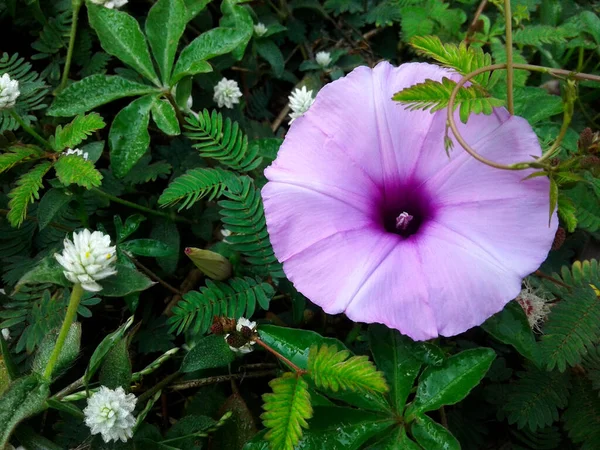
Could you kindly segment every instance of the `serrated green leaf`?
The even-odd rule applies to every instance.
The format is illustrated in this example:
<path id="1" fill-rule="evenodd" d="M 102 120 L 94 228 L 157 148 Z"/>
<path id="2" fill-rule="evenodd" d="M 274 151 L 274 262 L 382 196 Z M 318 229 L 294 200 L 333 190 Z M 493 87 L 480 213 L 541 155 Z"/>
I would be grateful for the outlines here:
<path id="1" fill-rule="evenodd" d="M 56 129 L 55 134 L 50 140 L 50 142 L 54 150 L 58 152 L 68 148 L 73 148 L 73 149 L 95 131 L 104 128 L 105 124 L 103 119 L 98 113 L 93 113 L 86 115 L 79 115 L 63 128 L 60 124 Z"/>
<path id="2" fill-rule="evenodd" d="M 146 36 L 159 69 L 163 83 L 168 84 L 179 41 L 185 30 L 187 19 L 187 13 L 185 4 L 183 0 L 159 0 L 152 7 L 148 13 L 146 20 L 145 27 Z"/>
<path id="3" fill-rule="evenodd" d="M 235 356 L 234 352 L 229 347 L 223 336 L 219 335 L 210 335 L 199 340 L 196 344 L 186 355 L 180 369 L 183 373 L 226 366 L 235 360 Z"/>
<path id="4" fill-rule="evenodd" d="M 269 384 L 274 392 L 263 395 L 264 407 L 265 412 L 261 416 L 264 426 L 269 429 L 264 438 L 270 442 L 272 450 L 293 450 L 300 440 L 304 429 L 308 428 L 307 420 L 311 418 L 313 413 L 308 385 L 301 376 L 287 372 L 282 377 L 272 380 Z"/>
<path id="5" fill-rule="evenodd" d="M 576 216 L 577 211 L 575 206 L 572 200 L 563 192 L 559 190 L 558 201 L 558 212 L 559 216 L 562 220 L 566 226 L 568 232 L 573 233 L 577 226 L 578 222 L 577 215 Z"/>
<path id="6" fill-rule="evenodd" d="M 172 136 L 179 135 L 181 132 L 176 113 L 172 105 L 167 100 L 157 99 L 153 104 L 151 109 L 152 117 L 158 128 L 166 134 Z"/>
<path id="7" fill-rule="evenodd" d="M 19 163 L 31 160 L 34 157 L 38 155 L 38 151 L 34 147 L 20 146 L 9 147 L 8 152 L 0 154 L 0 174 L 10 169 Z"/>
<path id="8" fill-rule="evenodd" d="M 10 199 L 8 205 L 10 209 L 7 215 L 8 220 L 13 227 L 20 227 L 27 215 L 27 211 L 28 205 L 39 198 L 39 191 L 43 185 L 43 178 L 52 166 L 51 162 L 42 162 L 20 177 L 16 182 L 15 186 L 8 195 Z"/>
<path id="9" fill-rule="evenodd" d="M 96 32 L 99 38 L 103 49 L 108 53 L 120 59 L 156 85 L 160 87 L 160 82 L 157 76 L 151 59 L 146 40 L 136 20 L 127 13 L 88 2 L 87 6 L 89 22 Z"/>
<path id="10" fill-rule="evenodd" d="M 85 78 L 70 85 L 59 94 L 56 98 L 47 113 L 52 116 L 67 117 L 83 113 L 102 105 L 121 98 L 132 96 L 143 95 L 151 93 L 160 93 L 154 87 L 134 82 L 119 76 L 109 76 L 97 74 Z"/>
<path id="11" fill-rule="evenodd" d="M 308 364 L 309 375 L 317 387 L 332 390 L 336 392 L 340 389 L 361 392 L 375 392 L 384 393 L 389 390 L 382 373 L 378 371 L 366 356 L 350 356 L 350 352 L 346 350 L 338 350 L 336 345 L 329 346 L 325 344 L 320 346 L 314 344 L 309 351 Z"/>
<path id="12" fill-rule="evenodd" d="M 102 174 L 96 169 L 93 163 L 75 154 L 61 155 L 56 162 L 54 166 L 57 176 L 63 185 L 67 186 L 73 183 L 88 189 L 95 187 L 99 187 L 103 178 Z"/>
<path id="13" fill-rule="evenodd" d="M 147 151 L 150 143 L 150 136 L 148 132 L 148 127 L 150 115 L 150 111 L 155 100 L 153 96 L 148 95 L 135 100 L 119 112 L 113 122 L 109 134 L 109 143 L 111 151 L 110 156 L 112 169 L 115 176 L 119 178 L 124 177 Z"/>
<path id="14" fill-rule="evenodd" d="M 428 366 L 419 378 L 415 401 L 407 407 L 406 414 L 407 420 L 411 421 L 415 416 L 425 412 L 438 409 L 442 406 L 454 404 L 464 399 L 473 388 L 477 386 L 488 370 L 496 355 L 493 350 L 486 348 L 478 348 L 463 351 L 447 359 L 439 366 Z"/>

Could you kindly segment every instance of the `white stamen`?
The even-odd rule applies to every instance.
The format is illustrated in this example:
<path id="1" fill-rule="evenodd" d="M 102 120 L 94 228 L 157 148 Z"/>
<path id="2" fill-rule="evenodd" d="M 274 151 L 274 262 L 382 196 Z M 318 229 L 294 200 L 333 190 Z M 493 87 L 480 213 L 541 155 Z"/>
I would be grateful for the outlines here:
<path id="1" fill-rule="evenodd" d="M 406 212 L 402 212 L 396 219 L 396 228 L 400 230 L 406 230 L 413 218 L 414 217 Z"/>

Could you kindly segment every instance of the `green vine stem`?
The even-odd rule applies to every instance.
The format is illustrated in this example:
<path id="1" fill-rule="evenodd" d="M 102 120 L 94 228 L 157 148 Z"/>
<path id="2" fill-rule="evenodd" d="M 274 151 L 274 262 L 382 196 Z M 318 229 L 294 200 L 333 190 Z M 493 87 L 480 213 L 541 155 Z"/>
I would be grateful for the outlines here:
<path id="1" fill-rule="evenodd" d="M 31 135 L 34 139 L 46 148 L 52 150 L 50 143 L 40 135 L 22 119 L 18 113 L 14 109 L 10 110 L 10 114 L 21 127 L 24 131 Z"/>
<path id="2" fill-rule="evenodd" d="M 79 14 L 82 4 L 82 0 L 72 0 L 72 22 L 70 31 L 69 42 L 66 59 L 63 71 L 61 82 L 56 92 L 57 93 L 61 91 L 65 88 L 67 83 L 70 70 L 74 47 L 78 23 L 78 18 Z"/>
<path id="3" fill-rule="evenodd" d="M 154 210 L 120 198 L 112 195 L 98 188 L 93 188 L 92 191 L 97 194 L 104 197 L 113 202 L 122 204 L 131 208 L 139 210 L 155 216 L 162 217 L 169 219 L 173 221 L 191 224 L 196 223 L 195 221 L 179 216 L 173 213 L 172 214 L 164 212 Z"/>
<path id="4" fill-rule="evenodd" d="M 550 157 L 553 152 L 560 144 L 566 133 L 568 122 L 565 127 L 563 120 L 563 126 L 559 135 L 552 148 L 541 157 L 532 162 L 521 162 L 509 165 L 501 164 L 488 159 L 482 156 L 466 142 L 458 130 L 453 113 L 455 106 L 456 97 L 460 89 L 469 81 L 479 74 L 495 70 L 507 68 L 507 63 L 501 63 L 480 68 L 462 77 L 460 81 L 455 86 L 450 96 L 447 108 L 447 125 L 451 130 L 457 141 L 470 155 L 479 161 L 489 166 L 500 169 L 509 170 L 522 170 L 535 167 L 540 167 L 541 163 Z M 513 64 L 514 69 L 531 71 L 544 73 L 558 77 L 568 77 L 579 80 L 587 80 L 600 82 L 600 76 L 589 74 L 574 72 L 562 69 L 557 69 L 541 66 L 525 64 Z"/>
<path id="5" fill-rule="evenodd" d="M 506 30 L 505 37 L 506 58 L 507 82 L 507 109 L 512 116 L 514 113 L 513 84 L 513 60 L 512 53 L 513 49 L 512 36 L 512 23 L 511 0 L 504 0 Z"/>
<path id="6" fill-rule="evenodd" d="M 65 318 L 62 325 L 54 348 L 44 372 L 44 378 L 50 380 L 52 376 L 53 370 L 58 360 L 71 326 L 77 314 L 77 310 L 83 294 L 84 290 L 80 284 L 75 284 L 72 289 L 71 295 Z"/>

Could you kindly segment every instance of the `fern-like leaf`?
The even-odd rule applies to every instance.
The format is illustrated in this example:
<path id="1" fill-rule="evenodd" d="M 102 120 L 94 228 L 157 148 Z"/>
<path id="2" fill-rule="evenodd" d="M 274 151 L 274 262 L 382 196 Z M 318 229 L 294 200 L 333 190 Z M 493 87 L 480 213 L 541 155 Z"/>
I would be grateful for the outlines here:
<path id="1" fill-rule="evenodd" d="M 19 178 L 16 183 L 16 187 L 8 194 L 10 200 L 8 205 L 10 209 L 7 218 L 13 227 L 20 227 L 27 215 L 27 209 L 29 204 L 39 198 L 39 191 L 43 185 L 43 178 L 48 171 L 52 166 L 50 162 L 42 162 L 26 173 Z"/>
<path id="2" fill-rule="evenodd" d="M 6 153 L 0 154 L 0 174 L 10 169 L 16 165 L 25 162 L 29 161 L 40 155 L 40 153 L 37 147 L 31 146 L 11 146 Z"/>
<path id="3" fill-rule="evenodd" d="M 65 155 L 60 156 L 54 166 L 57 175 L 60 181 L 66 186 L 74 183 L 85 188 L 90 189 L 101 185 L 102 175 L 95 167 L 93 163 L 75 154 Z"/>
<path id="4" fill-rule="evenodd" d="M 519 380 L 510 386 L 503 407 L 508 416 L 509 424 L 517 423 L 518 428 L 528 427 L 532 432 L 550 425 L 559 418 L 558 410 L 567 406 L 570 384 L 568 372 L 562 373 L 555 371 L 548 372 L 537 368 L 533 366 L 529 366 L 526 371 L 519 373 Z"/>
<path id="5" fill-rule="evenodd" d="M 433 59 L 443 65 L 454 69 L 458 72 L 464 75 L 491 64 L 491 56 L 483 52 L 480 48 L 468 47 L 464 42 L 459 45 L 442 43 L 439 37 L 435 36 L 417 36 L 410 40 L 411 46 L 420 54 Z M 485 87 L 488 85 L 490 74 L 487 72 L 473 78 L 472 81 Z"/>
<path id="6" fill-rule="evenodd" d="M 31 47 L 39 53 L 33 55 L 32 59 L 36 60 L 48 58 L 57 53 L 62 49 L 66 49 L 71 27 L 72 13 L 69 7 L 69 9 L 58 14 L 57 16 L 49 18 L 39 34 L 38 39 L 33 42 Z"/>
<path id="7" fill-rule="evenodd" d="M 200 151 L 202 157 L 211 158 L 236 171 L 247 172 L 259 166 L 262 160 L 259 156 L 256 148 L 249 148 L 247 136 L 242 132 L 238 124 L 228 118 L 224 120 L 221 114 L 213 110 L 212 115 L 208 110 L 204 110 L 196 116 L 187 116 L 186 134 L 192 141 L 200 141 L 193 146 Z"/>
<path id="8" fill-rule="evenodd" d="M 59 125 L 56 129 L 55 136 L 50 139 L 50 142 L 55 151 L 61 151 L 67 148 L 74 148 L 94 132 L 102 128 L 106 125 L 101 116 L 95 112 L 90 114 L 77 116 L 73 121 L 64 127 Z"/>
<path id="9" fill-rule="evenodd" d="M 569 366 L 573 366 L 580 363 L 583 356 L 596 342 L 600 341 L 600 302 L 591 286 L 585 288 L 575 288 L 563 293 L 561 301 L 554 305 L 544 328 L 541 344 L 541 348 L 544 359 L 549 369 L 556 367 L 562 372 Z"/>
<path id="10" fill-rule="evenodd" d="M 563 415 L 566 429 L 570 438 L 576 443 L 582 443 L 581 450 L 594 450 L 600 448 L 600 398 L 597 393 L 593 391 L 589 382 L 582 378 L 576 378 L 573 383 L 572 393 L 568 407 Z"/>
<path id="11" fill-rule="evenodd" d="M 446 108 L 449 102 L 451 94 L 457 83 L 445 77 L 439 82 L 427 78 L 424 82 L 413 85 L 397 93 L 393 97 L 394 100 L 406 105 L 412 110 L 430 110 L 433 112 Z M 504 104 L 504 101 L 496 98 L 490 97 L 483 89 L 476 85 L 472 85 L 468 87 L 462 87 L 458 92 L 454 105 L 455 108 L 460 107 L 460 117 L 462 122 L 466 123 L 471 113 L 477 114 L 482 113 L 489 115 L 493 112 L 493 108 Z"/>
<path id="12" fill-rule="evenodd" d="M 231 279 L 225 282 L 206 280 L 206 286 L 197 291 L 192 291 L 184 295 L 182 300 L 172 310 L 173 316 L 169 319 L 170 331 L 175 330 L 179 333 L 190 330 L 193 334 L 203 334 L 209 329 L 214 316 L 225 316 L 237 319 L 242 316 L 251 317 L 254 313 L 257 303 L 263 309 L 268 309 L 269 302 L 274 293 L 272 286 L 257 279 L 245 277 Z"/>
<path id="13" fill-rule="evenodd" d="M 264 275 L 269 273 L 274 277 L 284 278 L 282 269 L 274 254 L 267 231 L 262 202 L 259 190 L 255 187 L 251 179 L 244 176 L 229 182 L 227 188 L 222 194 L 228 199 L 219 201 L 221 209 L 222 222 L 232 235 L 227 238 L 233 249 L 243 254 L 247 262 L 254 266 L 255 271 Z"/>
<path id="14" fill-rule="evenodd" d="M 350 352 L 346 350 L 339 351 L 335 345 L 324 344 L 320 348 L 315 345 L 310 348 L 308 360 L 308 366 L 309 374 L 317 387 L 328 389 L 336 392 L 340 389 L 358 392 L 377 392 L 382 393 L 387 392 L 388 388 L 383 373 L 378 371 L 367 356 L 350 356 Z"/>
<path id="15" fill-rule="evenodd" d="M 133 168 L 123 179 L 124 183 L 133 185 L 156 181 L 159 178 L 164 179 L 168 177 L 172 170 L 172 165 L 164 161 L 158 161 L 151 164 L 152 156 L 147 154 L 142 157 L 135 165 Z"/>
<path id="16" fill-rule="evenodd" d="M 44 100 L 48 92 L 48 87 L 41 79 L 38 73 L 32 70 L 32 66 L 17 54 L 9 55 L 5 52 L 0 59 L 0 76 L 7 72 L 10 75 L 11 79 L 19 81 L 19 86 L 20 94 L 14 107 L 14 109 L 20 116 L 27 125 L 38 119 L 32 112 L 42 109 L 46 107 Z M 11 115 L 9 110 L 4 110 L 0 112 L 0 133 L 8 130 L 13 131 L 21 127 Z"/>
<path id="17" fill-rule="evenodd" d="M 172 181 L 159 198 L 158 202 L 162 207 L 171 206 L 181 202 L 178 210 L 187 209 L 200 199 L 207 197 L 210 202 L 221 195 L 226 186 L 227 181 L 233 177 L 232 173 L 221 169 L 199 168 L 189 170 L 184 174 Z"/>
<path id="18" fill-rule="evenodd" d="M 287 372 L 282 377 L 272 380 L 269 384 L 274 392 L 263 395 L 264 407 L 265 412 L 261 416 L 264 426 L 269 429 L 265 436 L 265 440 L 269 441 L 271 450 L 293 450 L 300 440 L 304 429 L 308 428 L 307 420 L 311 418 L 313 413 L 310 395 L 307 382 L 298 374 Z"/>
<path id="19" fill-rule="evenodd" d="M 566 38 L 578 36 L 580 32 L 576 27 L 557 27 L 546 25 L 529 25 L 525 27 L 517 30 L 513 34 L 513 42 L 518 45 L 539 46 L 546 44 L 563 43 L 568 39 Z"/>

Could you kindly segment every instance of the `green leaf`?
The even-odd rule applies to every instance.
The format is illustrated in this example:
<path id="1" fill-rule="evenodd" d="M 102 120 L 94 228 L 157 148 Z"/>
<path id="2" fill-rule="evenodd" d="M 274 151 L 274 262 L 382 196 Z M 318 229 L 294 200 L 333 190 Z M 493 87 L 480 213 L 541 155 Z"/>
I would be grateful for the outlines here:
<path id="1" fill-rule="evenodd" d="M 0 173 L 2 173 L 9 170 L 16 165 L 34 158 L 31 157 L 36 157 L 40 156 L 38 151 L 34 147 L 20 146 L 9 147 L 8 152 L 0 154 Z"/>
<path id="2" fill-rule="evenodd" d="M 370 325 L 368 331 L 370 347 L 377 366 L 385 375 L 390 389 L 390 398 L 392 406 L 397 413 L 402 414 L 409 394 L 419 373 L 422 363 L 415 355 L 416 349 L 421 345 L 400 334 L 397 330 L 392 330 L 382 325 Z"/>
<path id="3" fill-rule="evenodd" d="M 135 255 L 151 257 L 162 257 L 174 255 L 172 248 L 163 242 L 153 239 L 134 239 L 121 244 L 120 248 Z"/>
<path id="4" fill-rule="evenodd" d="M 117 343 L 122 340 L 127 330 L 133 323 L 134 318 L 132 316 L 122 325 L 116 330 L 105 337 L 95 349 L 90 359 L 83 378 L 83 382 L 87 386 L 93 376 L 100 367 L 108 354 Z"/>
<path id="5" fill-rule="evenodd" d="M 309 351 L 308 366 L 309 374 L 317 387 L 332 390 L 336 393 L 339 389 L 363 392 L 377 392 L 384 393 L 389 390 L 382 372 L 377 371 L 373 363 L 369 361 L 367 356 L 350 356 L 350 352 L 346 350 L 338 351 L 337 346 L 320 345 L 322 346 L 313 345 Z"/>
<path id="6" fill-rule="evenodd" d="M 148 95 L 135 100 L 119 112 L 113 122 L 109 134 L 109 143 L 111 151 L 110 157 L 111 161 L 111 165 L 114 175 L 119 178 L 124 177 L 147 151 L 150 143 L 150 136 L 147 129 L 149 124 L 150 110 L 155 100 L 153 96 Z"/>
<path id="7" fill-rule="evenodd" d="M 20 425 L 14 432 L 14 436 L 18 439 L 20 444 L 25 448 L 29 450 L 63 450 L 63 448 L 35 432 L 31 427 L 24 425 Z"/>
<path id="8" fill-rule="evenodd" d="M 245 41 L 247 37 L 245 33 L 235 29 L 218 27 L 208 31 L 202 34 L 191 42 L 188 46 L 183 49 L 177 62 L 171 80 L 172 86 L 185 76 L 208 72 L 212 71 L 212 66 L 206 61 L 217 56 L 229 53 Z"/>
<path id="9" fill-rule="evenodd" d="M 122 219 L 118 216 L 114 216 L 114 222 L 116 233 L 117 243 L 121 243 L 128 237 L 133 234 L 146 219 L 146 217 L 140 214 L 134 214 L 127 217 L 124 225 Z"/>
<path id="10" fill-rule="evenodd" d="M 411 427 L 412 435 L 415 439 L 424 449 L 431 450 L 460 450 L 461 446 L 454 436 L 448 430 L 425 415 L 421 415 L 416 417 L 414 422 Z"/>
<path id="11" fill-rule="evenodd" d="M 523 308 L 516 301 L 512 301 L 506 305 L 504 309 L 487 320 L 481 327 L 487 332 L 499 341 L 512 346 L 523 356 L 538 365 L 541 363 L 539 348 L 534 336 Z"/>
<path id="12" fill-rule="evenodd" d="M 392 432 L 379 441 L 364 450 L 423 450 L 420 446 L 413 441 L 406 435 L 406 431 L 404 427 L 394 427 Z"/>
<path id="13" fill-rule="evenodd" d="M 208 201 L 212 201 L 221 195 L 226 186 L 226 183 L 235 176 L 230 172 L 216 168 L 198 168 L 189 170 L 184 174 L 172 181 L 162 194 L 158 200 L 159 205 L 164 206 L 171 206 L 181 202 L 178 211 L 189 208 L 200 199 L 208 197 Z"/>
<path id="14" fill-rule="evenodd" d="M 597 44 L 600 45 L 600 19 L 597 14 L 591 11 L 583 11 L 580 15 L 580 19 L 584 26 L 585 31 L 591 34 Z"/>
<path id="15" fill-rule="evenodd" d="M 180 246 L 181 240 L 179 231 L 177 225 L 173 222 L 166 219 L 154 221 L 150 237 L 159 240 L 166 244 L 171 250 L 171 256 L 157 258 L 158 265 L 168 274 L 173 274 L 177 268 L 180 254 Z"/>
<path id="16" fill-rule="evenodd" d="M 388 414 L 377 413 L 363 410 L 336 406 L 315 406 L 313 416 L 310 422 L 310 428 L 306 430 L 297 448 L 316 450 L 357 450 L 362 449 L 365 443 L 391 427 L 395 424 L 394 417 Z M 407 450 L 404 446 L 401 450 Z"/>
<path id="17" fill-rule="evenodd" d="M 424 82 L 413 85 L 400 91 L 393 96 L 393 100 L 397 101 L 408 106 L 408 110 L 430 110 L 434 112 L 442 109 L 447 108 L 451 94 L 457 83 L 445 77 L 440 82 L 428 79 Z M 461 87 L 458 92 L 454 104 L 454 108 L 460 107 L 460 118 L 463 123 L 466 123 L 470 114 L 492 114 L 494 108 L 504 104 L 503 100 L 492 97 L 480 87 L 476 85 L 472 85 L 468 87 Z"/>
<path id="18" fill-rule="evenodd" d="M 510 424 L 516 423 L 519 429 L 527 426 L 530 430 L 535 431 L 539 428 L 544 428 L 559 419 L 559 409 L 564 408 L 567 404 L 570 389 L 569 374 L 556 371 L 547 371 L 530 366 L 526 366 L 527 370 L 519 373 L 519 380 L 510 384 L 506 393 L 506 397 L 502 405 L 502 409 L 508 416 L 508 420 Z"/>
<path id="19" fill-rule="evenodd" d="M 64 277 L 63 268 L 56 260 L 53 256 L 46 256 L 34 266 L 34 268 L 24 274 L 19 280 L 16 286 L 17 288 L 24 285 L 31 284 L 39 284 L 50 283 L 59 285 L 65 287 L 70 287 L 72 284 Z"/>
<path id="20" fill-rule="evenodd" d="M 590 383 L 582 377 L 576 377 L 574 384 L 568 407 L 563 415 L 565 427 L 571 440 L 576 443 L 582 443 L 581 450 L 592 450 L 600 448 L 600 428 L 598 424 L 600 420 L 600 397 L 597 392 L 592 390 Z"/>
<path id="21" fill-rule="evenodd" d="M 416 416 L 428 411 L 439 409 L 442 405 L 452 405 L 464 399 L 473 388 L 477 386 L 488 370 L 495 357 L 495 352 L 487 348 L 478 348 L 463 351 L 445 360 L 441 366 L 430 366 L 425 369 L 420 377 L 415 400 L 406 410 L 407 421 L 411 421 Z"/>
<path id="22" fill-rule="evenodd" d="M 104 359 L 101 365 L 99 375 L 99 381 L 101 385 L 113 389 L 121 387 L 128 391 L 130 387 L 132 375 L 132 365 L 129 355 L 127 339 L 120 339 L 111 348 Z"/>
<path id="23" fill-rule="evenodd" d="M 102 174 L 97 170 L 92 162 L 74 154 L 64 155 L 59 157 L 54 166 L 57 176 L 62 184 L 66 186 L 74 183 L 87 189 L 100 186 L 103 178 Z"/>
<path id="24" fill-rule="evenodd" d="M 447 43 L 443 44 L 438 36 L 416 36 L 410 40 L 410 45 L 420 54 L 432 58 L 443 65 L 454 69 L 464 75 L 468 74 L 480 68 L 491 65 L 491 56 L 476 47 L 467 47 L 464 41 L 459 45 Z M 472 80 L 476 83 L 486 86 L 490 76 L 489 72 L 477 76 Z"/>
<path id="25" fill-rule="evenodd" d="M 73 196 L 62 189 L 52 188 L 46 192 L 40 201 L 37 211 L 38 226 L 40 231 L 46 227 L 55 217 L 59 211 L 73 199 Z"/>
<path id="26" fill-rule="evenodd" d="M 56 378 L 72 364 L 79 354 L 80 350 L 81 332 L 81 324 L 76 322 L 71 325 L 68 333 L 58 358 L 51 374 L 52 378 Z M 32 366 L 32 371 L 41 376 L 43 376 L 53 351 L 55 347 L 58 336 L 58 330 L 53 330 L 46 335 L 40 344 Z"/>
<path id="27" fill-rule="evenodd" d="M 568 232 L 573 233 L 576 229 L 578 222 L 577 215 L 577 210 L 572 200 L 563 192 L 559 190 L 558 201 L 557 205 L 558 207 L 558 212 L 559 216 L 562 220 L 566 226 Z"/>
<path id="28" fill-rule="evenodd" d="M 550 183 L 549 204 L 549 216 L 548 225 L 551 225 L 553 215 L 556 209 L 558 202 L 558 197 L 559 191 L 557 181 L 552 177 L 549 178 Z"/>
<path id="29" fill-rule="evenodd" d="M 180 370 L 185 373 L 194 371 L 227 366 L 235 359 L 235 354 L 229 347 L 223 336 L 219 335 L 209 335 L 199 340 L 196 344 L 186 355 L 184 359 Z"/>
<path id="30" fill-rule="evenodd" d="M 264 426 L 269 429 L 265 437 L 271 444 L 271 450 L 293 450 L 298 443 L 304 429 L 308 428 L 307 419 L 312 418 L 312 409 L 308 385 L 301 376 L 287 372 L 281 377 L 270 381 L 269 385 L 274 392 L 263 395 L 264 407 L 265 412 L 261 416 Z"/>
<path id="31" fill-rule="evenodd" d="M 168 84 L 179 41 L 185 30 L 187 19 L 187 13 L 185 4 L 183 0 L 159 0 L 152 7 L 148 13 L 145 25 L 145 29 L 146 35 L 159 69 L 163 83 Z"/>
<path id="32" fill-rule="evenodd" d="M 514 89 L 514 114 L 525 118 L 532 125 L 547 119 L 562 112 L 563 108 L 562 99 L 558 96 L 549 94 L 545 89 L 529 86 Z"/>
<path id="33" fill-rule="evenodd" d="M 152 117 L 158 128 L 166 134 L 172 136 L 179 135 L 181 132 L 176 113 L 172 105 L 166 100 L 157 99 L 153 104 L 151 109 Z"/>
<path id="34" fill-rule="evenodd" d="M 102 117 L 96 113 L 92 113 L 87 115 L 79 115 L 70 123 L 63 128 L 61 125 L 57 126 L 55 133 L 55 135 L 49 140 L 54 150 L 59 152 L 68 148 L 74 148 L 94 132 L 105 127 L 105 123 Z"/>
<path id="35" fill-rule="evenodd" d="M 281 51 L 277 45 L 273 41 L 266 39 L 261 39 L 256 41 L 256 49 L 259 55 L 269 62 L 272 68 L 275 77 L 279 78 L 283 75 L 284 69 L 285 64 L 283 55 Z"/>
<path id="36" fill-rule="evenodd" d="M 50 392 L 48 383 L 35 374 L 33 374 L 14 381 L 9 388 L 0 398 L 0 448 L 4 448 L 8 442 L 14 428 L 23 420 L 44 410 L 44 406 Z"/>
<path id="37" fill-rule="evenodd" d="M 253 34 L 253 21 L 250 8 L 239 4 L 245 2 L 242 0 L 223 0 L 221 4 L 221 11 L 223 15 L 219 23 L 220 27 L 224 27 L 234 29 L 244 36 L 241 43 L 231 52 L 231 56 L 236 60 L 240 60 L 243 58 L 246 47 Z"/>
<path id="38" fill-rule="evenodd" d="M 58 95 L 48 111 L 49 115 L 53 116 L 68 117 L 83 113 L 102 105 L 121 98 L 154 93 L 159 93 L 156 88 L 135 82 L 129 80 L 119 76 L 109 76 L 97 74 L 71 84 Z"/>
<path id="39" fill-rule="evenodd" d="M 186 22 L 188 22 L 194 18 L 197 15 L 205 8 L 207 4 L 213 0 L 184 0 L 187 12 L 186 18 Z"/>
<path id="40" fill-rule="evenodd" d="M 147 277 L 135 269 L 125 265 L 117 263 L 117 274 L 105 279 L 101 281 L 102 290 L 100 295 L 108 297 L 123 297 L 129 294 L 147 289 L 155 284 Z"/>
<path id="41" fill-rule="evenodd" d="M 8 204 L 10 210 L 7 215 L 8 220 L 13 227 L 20 227 L 27 215 L 28 205 L 39 198 L 39 191 L 43 185 L 43 178 L 51 167 L 53 165 L 49 162 L 42 162 L 23 175 L 17 180 L 14 188 L 9 192 L 8 196 L 10 200 Z"/>
<path id="42" fill-rule="evenodd" d="M 324 337 L 312 331 L 281 327 L 270 325 L 261 325 L 258 330 L 260 337 L 265 343 L 288 359 L 294 364 L 302 369 L 308 369 L 308 357 L 311 346 L 316 345 L 322 345 L 335 346 L 339 351 L 348 350 L 338 339 Z M 356 393 L 347 391 L 333 392 L 329 391 L 328 396 L 332 398 L 339 399 L 354 406 L 368 410 L 383 411 L 388 411 L 389 407 L 381 394 L 361 393 Z"/>
<path id="43" fill-rule="evenodd" d="M 87 5 L 89 22 L 96 32 L 103 49 L 108 53 L 120 59 L 156 85 L 160 87 L 160 82 L 155 72 L 146 41 L 137 21 L 131 16 L 124 12 L 115 9 L 111 9 L 88 2 Z"/>

